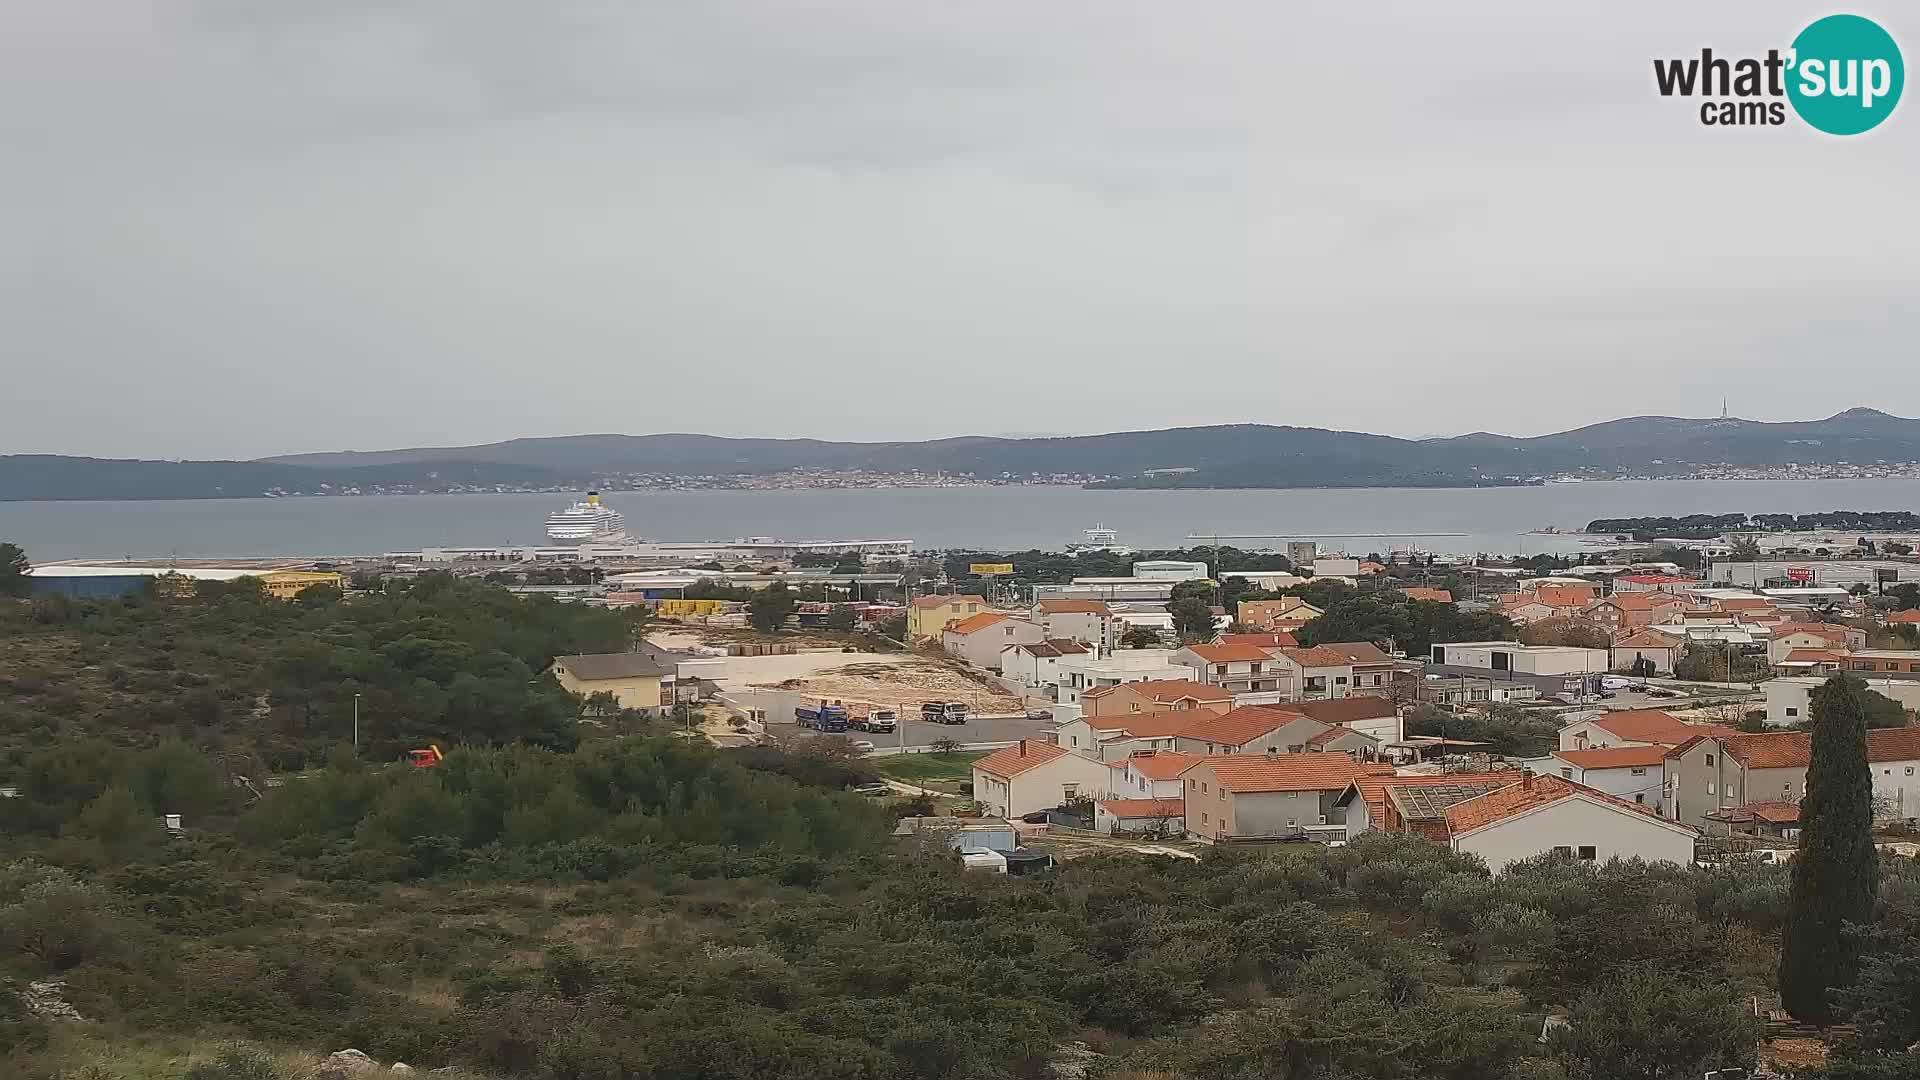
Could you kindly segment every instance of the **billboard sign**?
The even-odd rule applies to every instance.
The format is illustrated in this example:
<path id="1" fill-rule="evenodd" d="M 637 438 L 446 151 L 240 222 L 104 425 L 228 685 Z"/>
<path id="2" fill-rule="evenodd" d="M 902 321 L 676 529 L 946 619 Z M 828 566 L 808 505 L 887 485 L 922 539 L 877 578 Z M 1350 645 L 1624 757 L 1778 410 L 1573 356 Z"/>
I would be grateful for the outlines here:
<path id="1" fill-rule="evenodd" d="M 972 563 L 969 568 L 970 573 L 976 576 L 1001 576 L 1013 574 L 1013 563 Z"/>
<path id="2" fill-rule="evenodd" d="M 1786 572 L 1788 580 L 1796 582 L 1811 582 L 1814 577 L 1814 569 L 1807 567 L 1789 567 Z"/>

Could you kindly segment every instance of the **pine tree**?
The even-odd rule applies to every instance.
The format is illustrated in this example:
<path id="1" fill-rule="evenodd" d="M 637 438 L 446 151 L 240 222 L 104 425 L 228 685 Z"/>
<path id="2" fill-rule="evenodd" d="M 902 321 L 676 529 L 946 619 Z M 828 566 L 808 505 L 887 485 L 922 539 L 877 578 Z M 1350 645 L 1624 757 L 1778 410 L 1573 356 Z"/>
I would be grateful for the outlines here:
<path id="1" fill-rule="evenodd" d="M 1835 1019 L 1831 991 L 1851 986 L 1857 974 L 1858 951 L 1845 930 L 1847 924 L 1871 924 L 1877 878 L 1876 853 L 1872 840 L 1872 777 L 1866 756 L 1867 687 L 1859 678 L 1842 674 L 1832 677 L 1811 695 L 1811 760 L 1801 812 L 1801 847 L 1794 865 L 1778 980 L 1785 1009 L 1802 1022 L 1825 1024 Z"/>

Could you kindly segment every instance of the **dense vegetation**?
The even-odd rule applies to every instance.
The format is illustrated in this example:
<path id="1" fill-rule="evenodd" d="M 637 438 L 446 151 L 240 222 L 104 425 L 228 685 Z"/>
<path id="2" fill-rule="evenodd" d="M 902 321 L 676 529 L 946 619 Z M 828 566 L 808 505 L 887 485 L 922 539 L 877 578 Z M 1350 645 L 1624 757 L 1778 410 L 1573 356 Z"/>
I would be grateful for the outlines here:
<path id="1" fill-rule="evenodd" d="M 1836 511 L 1802 514 L 1704 514 L 1594 519 L 1586 527 L 1585 532 L 1603 534 L 1625 534 L 1641 538 L 1711 539 L 1732 531 L 1788 532 L 1825 530 L 1868 531 L 1920 531 L 1920 514 L 1909 511 Z"/>
<path id="2" fill-rule="evenodd" d="M 618 639 L 627 627 L 604 613 L 509 597 L 481 586 L 429 579 L 375 595 L 269 606 L 245 588 L 120 604 L 8 604 L 0 618 L 0 644 L 44 656 L 176 654 L 176 668 L 209 682 L 153 693 L 150 706 L 111 695 L 112 680 L 53 671 L 41 689 L 8 699 L 8 772 L 22 797 L 0 800 L 0 1074 L 66 1080 L 187 1075 L 115 1065 L 126 1048 L 191 1037 L 195 1080 L 289 1075 L 235 1041 L 317 1053 L 354 1045 L 382 1059 L 546 1080 L 1037 1078 L 1068 1043 L 1093 1051 L 1093 1077 L 1153 1071 L 1196 1080 L 1655 1079 L 1752 1062 L 1755 1030 L 1743 996 L 1770 991 L 1787 907 L 1788 872 L 1761 866 L 1723 871 L 1534 859 L 1493 880 L 1478 863 L 1419 839 L 1370 837 L 1343 849 L 1208 853 L 1198 861 L 1121 853 L 1089 857 L 1026 880 L 963 875 L 944 849 L 892 840 L 893 808 L 843 790 L 867 775 L 830 749 L 719 751 L 644 728 L 579 723 L 549 724 L 551 686 L 542 677 L 374 736 L 400 748 L 418 731 L 444 737 L 452 753 L 437 770 L 381 765 L 375 749 L 248 788 L 231 777 L 237 746 L 263 760 L 336 741 L 340 730 L 286 729 L 299 698 L 244 714 L 225 705 L 280 695 L 287 649 L 317 644 L 373 698 L 420 681 L 440 688 L 441 664 L 542 670 L 549 655 Z M 1860 977 L 1841 1007 L 1860 1029 L 1835 1080 L 1890 1080 L 1913 1068 L 1920 1013 L 1910 992 L 1920 961 L 1920 872 L 1907 860 L 1887 860 L 1858 949 Z M 13 987 L 53 977 L 91 1025 L 48 1024 L 27 1013 Z M 62 688 L 80 727 L 70 738 L 39 698 Z M 181 710 L 178 694 L 210 689 L 221 710 Z M 1573 1028 L 1540 1044 L 1542 1019 L 1566 1009 Z M 317 716 L 348 702 L 309 679 Z M 167 812 L 186 816 L 180 835 L 161 827 Z M 16 727 L 22 701 L 37 719 Z"/>
<path id="3" fill-rule="evenodd" d="M 143 596 L 121 602 L 77 603 L 58 596 L 0 605 L 0 782 L 16 771 L 30 748 L 100 739 L 117 746 L 143 746 L 181 738 L 214 755 L 226 769 L 245 775 L 304 766 L 351 739 L 358 696 L 361 757 L 381 761 L 428 743 L 525 741 L 565 749 L 579 741 L 579 705 L 544 673 L 553 655 L 625 650 L 632 630 L 621 615 L 528 597 L 438 574 L 344 601 L 335 589 L 310 589 L 292 604 L 265 597 L 253 580 L 201 584 L 193 597 Z"/>

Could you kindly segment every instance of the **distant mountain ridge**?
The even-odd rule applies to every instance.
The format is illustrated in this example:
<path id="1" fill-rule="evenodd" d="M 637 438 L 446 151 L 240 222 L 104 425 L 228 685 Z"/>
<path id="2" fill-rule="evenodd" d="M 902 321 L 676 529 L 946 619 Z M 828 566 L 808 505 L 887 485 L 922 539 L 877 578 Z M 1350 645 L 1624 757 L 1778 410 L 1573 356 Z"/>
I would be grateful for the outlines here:
<path id="1" fill-rule="evenodd" d="M 1920 421 L 1859 407 L 1820 420 L 1776 423 L 1729 418 L 1631 417 L 1533 438 L 1484 433 L 1418 440 L 1319 428 L 1241 424 L 1040 438 L 962 437 L 916 442 L 853 443 L 808 439 L 731 438 L 696 434 L 603 434 L 517 439 L 481 445 L 285 455 L 251 461 L 136 461 L 38 455 L 0 456 L 0 499 L 200 498 L 349 489 L 464 490 L 479 487 L 575 487 L 642 476 L 765 475 L 799 469 L 970 474 L 982 479 L 1061 474 L 1112 477 L 1100 486 L 1222 488 L 1371 486 L 1466 486 L 1519 483 L 1561 473 L 1684 475 L 1699 467 L 1920 461 Z"/>

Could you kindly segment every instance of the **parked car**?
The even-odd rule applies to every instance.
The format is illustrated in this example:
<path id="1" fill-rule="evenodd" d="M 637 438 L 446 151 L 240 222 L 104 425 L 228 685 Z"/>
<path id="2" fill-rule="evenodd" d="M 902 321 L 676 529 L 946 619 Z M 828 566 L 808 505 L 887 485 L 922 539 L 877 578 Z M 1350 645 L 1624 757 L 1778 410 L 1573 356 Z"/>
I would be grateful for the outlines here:
<path id="1" fill-rule="evenodd" d="M 853 740 L 850 745 L 853 750 L 857 752 L 864 753 L 872 752 L 876 748 L 875 743 L 869 740 Z"/>
<path id="2" fill-rule="evenodd" d="M 1028 720 L 1040 721 L 1049 721 L 1053 719 L 1053 714 L 1050 709 L 1040 708 L 1031 708 L 1026 711 L 1026 716 Z"/>

